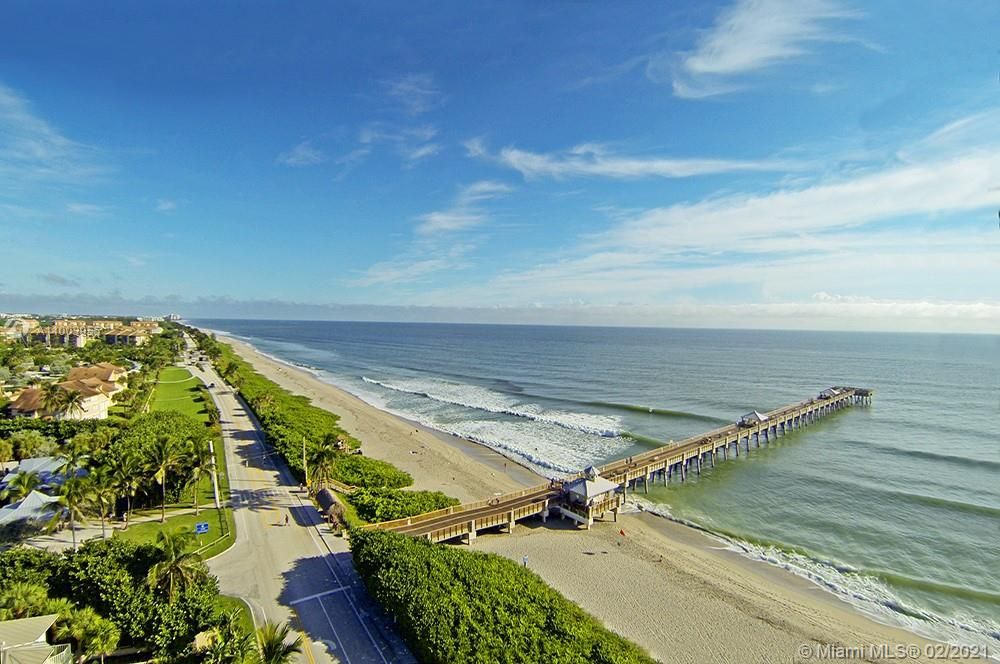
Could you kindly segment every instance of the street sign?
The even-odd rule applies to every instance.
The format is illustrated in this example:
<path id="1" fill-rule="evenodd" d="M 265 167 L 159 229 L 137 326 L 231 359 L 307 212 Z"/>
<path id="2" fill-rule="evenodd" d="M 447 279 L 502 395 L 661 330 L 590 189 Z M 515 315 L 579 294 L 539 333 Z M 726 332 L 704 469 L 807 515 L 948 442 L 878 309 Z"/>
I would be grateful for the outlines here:
<path id="1" fill-rule="evenodd" d="M 195 525 L 195 534 L 205 534 L 209 532 L 209 522 L 197 522 Z"/>

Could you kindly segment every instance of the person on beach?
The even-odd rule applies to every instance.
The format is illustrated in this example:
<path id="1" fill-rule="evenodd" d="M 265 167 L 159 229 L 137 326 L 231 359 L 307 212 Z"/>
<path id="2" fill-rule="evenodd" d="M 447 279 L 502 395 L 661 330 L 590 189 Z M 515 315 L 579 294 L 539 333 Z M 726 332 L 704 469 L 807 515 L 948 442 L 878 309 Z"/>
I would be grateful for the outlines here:
<path id="1" fill-rule="evenodd" d="M 290 525 L 289 524 L 290 519 L 288 514 L 286 513 L 284 517 L 284 525 L 286 526 Z"/>

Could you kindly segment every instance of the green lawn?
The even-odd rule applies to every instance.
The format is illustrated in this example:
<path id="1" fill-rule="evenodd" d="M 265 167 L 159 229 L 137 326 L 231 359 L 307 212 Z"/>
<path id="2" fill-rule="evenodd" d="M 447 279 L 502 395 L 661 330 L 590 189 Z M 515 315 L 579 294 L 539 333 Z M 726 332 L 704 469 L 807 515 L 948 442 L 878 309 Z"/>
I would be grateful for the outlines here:
<path id="1" fill-rule="evenodd" d="M 157 520 L 140 523 L 134 523 L 125 530 L 117 530 L 113 536 L 140 543 L 155 543 L 157 535 L 163 529 L 173 532 L 178 531 L 194 533 L 196 522 L 208 522 L 210 533 L 192 538 L 186 549 L 192 551 L 197 550 L 203 559 L 207 559 L 229 548 L 234 541 L 234 533 L 235 529 L 231 510 L 227 508 L 220 511 L 213 508 L 202 509 L 198 517 L 193 513 L 169 516 L 163 524 Z"/>
<path id="2" fill-rule="evenodd" d="M 201 391 L 198 389 L 201 384 L 185 367 L 165 367 L 159 374 L 150 407 L 151 410 L 176 410 L 207 424 L 208 420 Z M 225 501 L 229 494 L 229 483 L 224 450 L 220 437 L 214 441 L 219 486 L 220 500 Z M 205 476 L 200 481 L 197 488 L 201 504 L 211 501 L 212 491 L 211 477 Z M 192 506 L 194 497 L 189 489 L 182 498 L 182 502 L 175 506 Z"/>
<path id="3" fill-rule="evenodd" d="M 200 389 L 201 382 L 192 376 L 187 369 L 180 367 L 165 367 L 159 374 L 150 406 L 150 410 L 173 410 L 181 412 L 201 422 L 208 423 L 208 416 Z"/>
<path id="4" fill-rule="evenodd" d="M 240 624 L 247 634 L 254 634 L 255 630 L 252 616 L 246 603 L 242 600 L 238 598 L 225 595 L 218 595 L 216 603 L 216 607 L 220 613 L 227 612 L 236 609 L 240 611 Z"/>

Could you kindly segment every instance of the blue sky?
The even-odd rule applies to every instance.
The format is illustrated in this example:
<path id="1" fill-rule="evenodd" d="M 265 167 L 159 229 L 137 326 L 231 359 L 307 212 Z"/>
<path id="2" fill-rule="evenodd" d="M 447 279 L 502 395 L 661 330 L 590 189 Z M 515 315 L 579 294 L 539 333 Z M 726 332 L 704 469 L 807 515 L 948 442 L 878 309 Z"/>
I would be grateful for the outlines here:
<path id="1" fill-rule="evenodd" d="M 838 0 L 741 0 L 716 3 L 438 3 L 418 9 L 402 3 L 105 3 L 3 3 L 0 18 L 0 309 L 81 310 L 112 313 L 175 310 L 190 316 L 248 316 L 1000 331 L 1000 51 L 995 40 L 1000 8 L 996 2 L 851 3 Z"/>

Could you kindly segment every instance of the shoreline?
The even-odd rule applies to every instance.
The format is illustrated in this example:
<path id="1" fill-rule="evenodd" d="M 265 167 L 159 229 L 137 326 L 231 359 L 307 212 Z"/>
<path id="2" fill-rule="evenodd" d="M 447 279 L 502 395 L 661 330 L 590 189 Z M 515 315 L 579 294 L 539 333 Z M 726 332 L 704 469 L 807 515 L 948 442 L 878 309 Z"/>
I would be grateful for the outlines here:
<path id="1" fill-rule="evenodd" d="M 516 528 L 513 536 L 482 534 L 474 547 L 519 561 L 527 554 L 530 564 L 547 582 L 620 634 L 642 645 L 658 658 L 682 661 L 808 661 L 801 644 L 833 644 L 850 648 L 889 644 L 919 647 L 922 653 L 935 642 L 902 627 L 883 623 L 809 580 L 784 569 L 740 554 L 699 529 L 650 512 L 622 513 L 616 524 L 598 523 L 592 531 L 572 530 L 551 519 L 547 528 L 530 521 Z M 340 415 L 340 426 L 360 440 L 366 455 L 391 462 L 414 477 L 413 489 L 439 490 L 467 502 L 545 482 L 545 478 L 484 445 L 432 429 L 372 405 L 301 367 L 263 353 L 246 341 L 223 332 L 214 332 L 259 372 L 291 392 L 309 397 L 315 405 Z M 603 586 L 602 582 L 627 579 L 640 590 L 641 602 L 614 584 Z M 883 661 L 875 656 L 843 661 Z M 612 575 L 600 561 L 614 561 Z M 567 554 L 581 558 L 568 565 Z M 619 527 L 628 533 L 621 539 Z"/>

